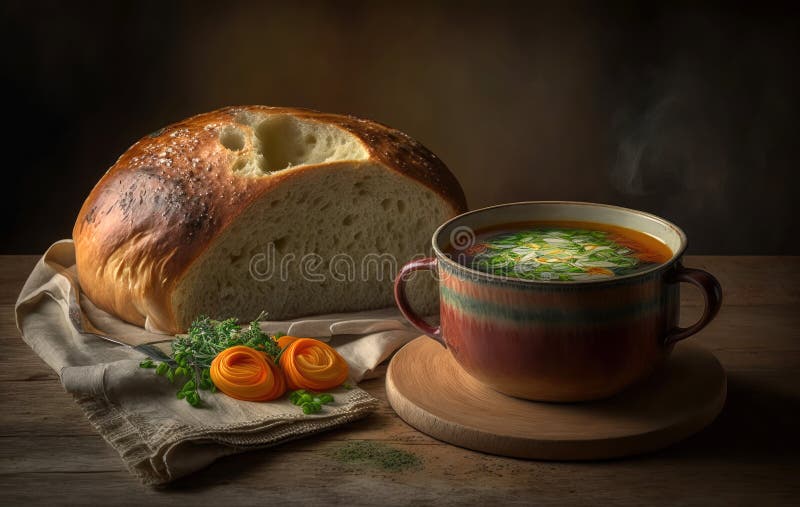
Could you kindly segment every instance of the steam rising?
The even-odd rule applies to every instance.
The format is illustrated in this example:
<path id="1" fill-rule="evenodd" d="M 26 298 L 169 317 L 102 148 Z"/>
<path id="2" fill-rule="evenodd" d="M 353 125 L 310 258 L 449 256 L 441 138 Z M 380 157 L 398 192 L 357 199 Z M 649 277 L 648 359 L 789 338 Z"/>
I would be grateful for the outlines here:
<path id="1" fill-rule="evenodd" d="M 724 184 L 727 165 L 727 155 L 721 148 L 720 131 L 709 123 L 709 101 L 705 100 L 703 86 L 690 76 L 679 74 L 661 86 L 639 106 L 633 105 L 621 110 L 615 119 L 619 133 L 616 159 L 611 174 L 612 185 L 621 193 L 632 196 L 665 195 L 710 191 Z"/>

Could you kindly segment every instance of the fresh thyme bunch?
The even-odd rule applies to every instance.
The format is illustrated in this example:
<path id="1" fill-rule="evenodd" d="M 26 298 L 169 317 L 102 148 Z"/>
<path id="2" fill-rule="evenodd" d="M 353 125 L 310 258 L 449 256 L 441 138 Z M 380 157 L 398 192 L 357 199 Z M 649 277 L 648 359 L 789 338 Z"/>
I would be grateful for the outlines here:
<path id="1" fill-rule="evenodd" d="M 140 368 L 154 368 L 157 374 L 166 376 L 171 383 L 179 382 L 182 386 L 177 393 L 178 399 L 184 399 L 195 408 L 201 406 L 200 390 L 217 391 L 210 377 L 210 364 L 219 352 L 231 347 L 242 345 L 264 352 L 275 360 L 280 354 L 281 350 L 276 341 L 281 335 L 271 336 L 261 330 L 257 322 L 265 316 L 263 314 L 244 328 L 237 324 L 237 319 L 233 318 L 220 321 L 214 320 L 206 316 L 199 317 L 192 322 L 186 335 L 178 335 L 172 344 L 171 361 L 157 363 L 150 359 L 140 362 Z"/>

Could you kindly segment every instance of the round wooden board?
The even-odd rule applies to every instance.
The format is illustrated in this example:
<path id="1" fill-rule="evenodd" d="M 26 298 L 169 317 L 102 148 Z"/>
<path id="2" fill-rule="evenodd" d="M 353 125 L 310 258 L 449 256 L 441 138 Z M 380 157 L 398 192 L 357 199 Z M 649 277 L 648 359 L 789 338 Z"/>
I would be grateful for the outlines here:
<path id="1" fill-rule="evenodd" d="M 678 345 L 664 366 L 654 375 L 612 398 L 592 402 L 560 404 L 528 401 L 502 395 L 478 382 L 463 371 L 440 344 L 424 336 L 412 341 L 395 354 L 389 366 L 386 378 L 386 389 L 389 402 L 398 415 L 410 425 L 437 439 L 466 448 L 507 456 L 551 460 L 584 460 L 620 457 L 659 449 L 688 437 L 713 421 L 724 405 L 727 386 L 725 372 L 714 355 L 699 346 L 688 343 Z"/>

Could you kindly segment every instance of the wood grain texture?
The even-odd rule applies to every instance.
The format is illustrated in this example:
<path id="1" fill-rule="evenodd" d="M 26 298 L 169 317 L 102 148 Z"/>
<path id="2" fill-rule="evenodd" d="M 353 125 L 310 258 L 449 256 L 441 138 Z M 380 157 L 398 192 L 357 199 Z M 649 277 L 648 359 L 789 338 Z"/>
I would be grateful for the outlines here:
<path id="1" fill-rule="evenodd" d="M 0 264 L 0 505 L 57 505 L 76 504 L 173 506 L 185 502 L 194 505 L 337 504 L 360 505 L 451 505 L 496 503 L 502 505 L 796 505 L 800 492 L 798 481 L 800 446 L 797 429 L 800 425 L 800 257 L 688 257 L 685 265 L 706 269 L 718 276 L 725 292 L 725 304 L 715 322 L 691 340 L 713 351 L 728 374 L 728 397 L 722 413 L 707 429 L 665 450 L 630 458 L 593 462 L 548 462 L 499 457 L 444 444 L 408 426 L 388 407 L 383 379 L 364 381 L 361 386 L 382 401 L 379 410 L 370 417 L 330 432 L 270 449 L 229 457 L 163 490 L 145 488 L 126 471 L 112 449 L 96 434 L 53 373 L 21 340 L 14 324 L 13 303 L 38 256 L 2 256 Z M 394 473 L 366 464 L 344 463 L 334 458 L 334 452 L 351 441 L 375 441 L 419 456 L 421 468 Z M 686 289 L 682 308 L 688 320 L 701 301 Z M 301 479 L 302 485 L 287 479 L 287 472 Z"/>
<path id="2" fill-rule="evenodd" d="M 660 449 L 683 439 L 709 425 L 722 409 L 726 395 L 726 376 L 714 355 L 697 345 L 680 344 L 660 370 L 649 378 L 611 398 L 586 403 L 551 403 L 533 402 L 502 395 L 469 376 L 446 349 L 434 340 L 423 336 L 404 346 L 392 359 L 386 375 L 387 400 L 398 415 L 413 427 L 442 441 L 470 449 L 506 456 L 552 460 L 592 460 L 627 456 Z"/>

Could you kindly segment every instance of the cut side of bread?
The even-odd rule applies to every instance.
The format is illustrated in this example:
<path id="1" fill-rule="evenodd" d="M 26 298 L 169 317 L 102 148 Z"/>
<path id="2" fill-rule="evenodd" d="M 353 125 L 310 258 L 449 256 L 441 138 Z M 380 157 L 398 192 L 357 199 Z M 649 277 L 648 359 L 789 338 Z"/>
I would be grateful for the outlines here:
<path id="1" fill-rule="evenodd" d="M 315 314 L 358 311 L 393 305 L 392 282 L 399 268 L 409 260 L 429 255 L 432 232 L 443 222 L 466 209 L 463 192 L 445 165 L 424 147 L 401 132 L 367 120 L 294 109 L 248 106 L 226 109 L 194 117 L 147 136 L 129 149 L 98 183 L 81 210 L 73 232 L 81 287 L 96 305 L 128 321 L 167 333 L 182 332 L 197 315 L 249 320 L 266 311 L 268 320 L 280 320 Z M 436 285 L 431 277 L 420 274 L 410 285 L 410 297 L 419 311 L 434 314 L 438 305 Z"/>
<path id="2" fill-rule="evenodd" d="M 200 260 L 191 267 L 174 292 L 172 299 L 179 323 L 186 326 L 196 315 L 239 316 L 243 319 L 255 318 L 262 310 L 268 312 L 268 318 L 280 320 L 302 315 L 350 311 L 385 307 L 393 304 L 392 284 L 399 267 L 410 259 L 428 254 L 428 247 L 434 228 L 451 215 L 453 211 L 431 190 L 369 162 L 363 163 L 332 164 L 299 174 L 245 211 L 209 248 Z M 423 312 L 434 313 L 438 307 L 435 289 L 428 282 L 410 295 Z"/>

